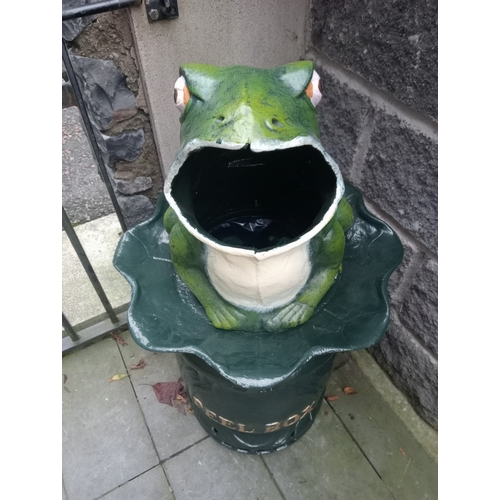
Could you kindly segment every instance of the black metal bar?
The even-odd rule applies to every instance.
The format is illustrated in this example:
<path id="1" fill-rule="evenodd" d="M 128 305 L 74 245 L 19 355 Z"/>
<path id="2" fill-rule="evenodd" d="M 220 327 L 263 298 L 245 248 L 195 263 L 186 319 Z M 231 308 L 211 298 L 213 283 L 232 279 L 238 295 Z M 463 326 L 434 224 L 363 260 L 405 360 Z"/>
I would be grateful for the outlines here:
<path id="1" fill-rule="evenodd" d="M 123 311 L 118 314 L 118 322 L 113 324 L 107 319 L 78 331 L 79 340 L 75 341 L 68 337 L 64 337 L 62 340 L 62 354 L 68 354 L 77 348 L 81 348 L 93 343 L 105 337 L 110 334 L 114 333 L 127 326 L 127 319 L 128 311 Z"/>
<path id="2" fill-rule="evenodd" d="M 116 10 L 133 6 L 138 6 L 142 4 L 142 0 L 105 0 L 100 2 L 74 7 L 63 9 L 62 14 L 62 19 L 63 21 L 77 18 L 89 15 L 93 15 L 114 10 Z"/>
<path id="3" fill-rule="evenodd" d="M 64 314 L 63 312 L 62 314 L 62 325 L 66 331 L 73 342 L 77 342 L 81 339 L 80 338 L 73 328 L 72 326 Z"/>
<path id="4" fill-rule="evenodd" d="M 63 207 L 62 208 L 62 223 L 63 227 L 89 278 L 105 309 L 113 323 L 118 322 L 118 319 L 104 291 L 80 242 Z"/>
<path id="5" fill-rule="evenodd" d="M 117 200 L 116 195 L 112 186 L 110 178 L 95 137 L 94 129 L 90 121 L 84 99 L 76 77 L 70 57 L 66 42 L 62 39 L 62 58 L 77 102 L 92 150 L 97 162 L 101 176 L 106 186 L 123 232 L 127 232 L 127 225 Z"/>

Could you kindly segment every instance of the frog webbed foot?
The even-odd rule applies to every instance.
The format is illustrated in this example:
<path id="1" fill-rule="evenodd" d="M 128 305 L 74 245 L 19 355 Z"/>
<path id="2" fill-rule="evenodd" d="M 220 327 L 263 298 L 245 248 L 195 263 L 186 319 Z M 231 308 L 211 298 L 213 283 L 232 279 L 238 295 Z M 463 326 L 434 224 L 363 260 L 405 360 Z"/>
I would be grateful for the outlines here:
<path id="1" fill-rule="evenodd" d="M 311 305 L 299 302 L 294 302 L 290 304 L 270 313 L 268 318 L 264 321 L 265 331 L 275 332 L 298 326 L 304 323 L 312 316 L 314 309 Z"/>
<path id="2" fill-rule="evenodd" d="M 207 314 L 211 322 L 216 328 L 228 330 L 234 330 L 243 329 L 248 319 L 244 311 L 224 301 L 219 301 L 205 308 Z"/>

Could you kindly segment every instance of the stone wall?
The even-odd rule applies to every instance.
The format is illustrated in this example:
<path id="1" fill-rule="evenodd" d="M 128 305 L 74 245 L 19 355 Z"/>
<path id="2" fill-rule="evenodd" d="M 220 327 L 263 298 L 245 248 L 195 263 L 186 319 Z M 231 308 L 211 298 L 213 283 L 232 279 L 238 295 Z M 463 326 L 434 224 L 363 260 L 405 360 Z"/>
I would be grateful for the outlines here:
<path id="1" fill-rule="evenodd" d="M 118 10 L 63 23 L 63 36 L 69 43 L 69 49 L 75 71 L 82 89 L 90 119 L 119 203 L 128 226 L 132 227 L 152 215 L 158 194 L 163 190 L 163 179 L 149 116 L 149 112 L 143 90 L 142 79 L 139 73 L 127 10 Z M 62 5 L 88 4 L 88 0 L 64 0 Z"/>
<path id="2" fill-rule="evenodd" d="M 323 99 L 318 108 L 323 145 L 338 162 L 345 177 L 362 191 L 369 209 L 396 230 L 405 247 L 404 262 L 392 276 L 389 286 L 392 306 L 390 327 L 382 341 L 369 350 L 402 391 L 406 393 L 413 406 L 428 423 L 437 429 L 437 216 L 437 1 L 424 0 L 388 2 L 384 0 L 312 0 L 308 25 L 306 58 L 313 61 L 322 79 Z"/>

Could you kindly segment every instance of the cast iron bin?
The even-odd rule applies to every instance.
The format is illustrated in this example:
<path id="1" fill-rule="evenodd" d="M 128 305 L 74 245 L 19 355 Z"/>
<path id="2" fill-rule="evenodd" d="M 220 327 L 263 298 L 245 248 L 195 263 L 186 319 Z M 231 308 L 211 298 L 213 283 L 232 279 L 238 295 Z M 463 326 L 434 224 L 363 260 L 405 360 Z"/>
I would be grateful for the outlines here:
<path id="1" fill-rule="evenodd" d="M 389 320 L 388 279 L 403 258 L 401 241 L 390 227 L 367 211 L 359 191 L 342 179 L 338 167 L 317 141 L 318 130 L 314 107 L 318 101 L 318 78 L 310 62 L 304 61 L 271 70 L 258 70 L 242 67 L 217 68 L 203 65 L 191 65 L 181 68 L 181 83 L 177 82 L 176 102 L 183 112 L 181 134 L 183 146 L 166 181 L 166 192 L 179 219 L 171 210 L 164 194 L 160 195 L 154 216 L 123 234 L 115 254 L 114 264 L 131 285 L 132 295 L 128 318 L 131 335 L 139 346 L 151 352 L 177 352 L 182 377 L 195 415 L 208 434 L 225 446 L 244 453 L 269 453 L 283 449 L 298 440 L 312 424 L 319 410 L 336 353 L 366 348 L 378 342 L 387 329 Z M 297 192 L 308 191 L 312 204 L 318 203 L 313 189 L 320 190 L 325 201 L 311 228 L 318 224 L 325 228 L 340 200 L 352 209 L 352 217 L 341 235 L 345 245 L 332 282 L 315 305 L 307 307 L 307 318 L 288 313 L 286 302 L 282 302 L 279 317 L 288 324 L 272 322 L 273 310 L 249 311 L 247 322 L 247 307 L 229 309 L 245 328 L 228 328 L 217 323 L 207 296 L 223 301 L 215 291 L 205 289 L 215 281 L 204 275 L 201 245 L 179 225 L 173 230 L 169 214 L 186 226 L 197 222 L 196 208 L 202 206 L 197 219 L 210 218 L 210 210 L 228 209 L 227 219 L 211 220 L 216 230 L 246 227 L 277 227 L 282 248 L 293 246 L 299 237 L 283 238 L 283 228 L 289 223 L 279 213 L 280 205 L 268 200 L 267 213 L 256 200 L 255 210 L 244 203 L 246 186 L 253 185 L 255 200 L 271 199 L 273 192 L 269 187 L 260 188 L 266 177 L 252 184 L 252 176 L 262 176 L 263 168 L 273 171 L 275 158 L 286 158 L 289 172 L 286 185 Z M 252 84 L 260 92 L 265 84 L 279 91 L 272 122 L 266 114 L 261 129 L 258 121 L 264 111 L 252 112 L 251 104 L 256 102 Z M 224 198 L 224 191 L 216 188 L 226 180 L 212 174 L 214 169 L 250 183 L 240 182 L 238 196 Z M 300 176 L 316 168 L 326 169 L 330 165 L 335 174 L 332 191 L 328 192 L 328 174 L 319 173 L 315 184 Z M 215 105 L 220 123 L 205 130 L 199 121 L 205 105 L 213 117 Z M 307 200 L 287 198 L 286 209 L 299 217 L 307 208 Z M 312 149 L 327 158 L 319 168 L 307 156 Z M 216 204 L 203 190 L 203 181 L 217 182 L 207 192 L 217 191 Z M 306 254 L 313 277 L 315 253 Z M 254 147 L 251 140 L 241 140 L 241 133 L 259 138 Z M 271 175 L 273 189 L 279 191 L 280 177 Z M 296 103 L 303 108 L 298 115 L 286 107 Z M 265 134 L 278 133 L 285 130 L 282 142 Z M 175 175 L 186 165 L 184 172 L 176 186 Z M 301 126 L 287 127 L 297 115 Z M 201 227 L 205 240 L 216 239 Z M 214 104 L 209 105 L 218 88 L 221 93 Z M 244 243 L 263 236 L 256 231 Z M 180 195 L 171 199 L 172 184 Z M 189 122 L 189 112 L 199 120 L 194 124 Z M 315 274 L 321 278 L 331 269 L 327 268 Z M 179 265 L 179 247 L 185 253 Z M 187 207 L 187 218 L 183 220 L 183 208 Z M 260 223 L 263 219 L 271 222 L 270 226 Z M 196 237 L 198 227 L 189 231 Z M 193 263 L 197 258 L 201 264 L 195 267 Z M 234 234 L 226 234 L 232 243 Z M 179 244 L 189 240 L 192 246 Z M 317 258 L 325 260 L 325 251 Z M 227 293 L 223 283 L 221 294 Z M 202 161 L 196 156 L 201 150 Z"/>
<path id="2" fill-rule="evenodd" d="M 206 318 L 203 308 L 179 278 L 171 261 L 170 250 L 162 219 L 168 204 L 162 194 L 153 217 L 123 234 L 115 255 L 114 266 L 125 276 L 132 289 L 132 298 L 128 314 L 131 335 L 139 346 L 152 352 L 177 352 L 183 378 L 196 416 L 209 435 L 223 444 L 239 451 L 254 453 L 267 453 L 281 449 L 297 440 L 311 425 L 320 407 L 323 393 L 331 371 L 335 353 L 363 349 L 377 343 L 385 332 L 389 323 L 388 279 L 402 259 L 403 249 L 398 237 L 391 228 L 368 212 L 358 191 L 346 182 L 346 197 L 353 207 L 354 223 L 348 232 L 342 273 L 322 301 L 309 321 L 293 329 L 278 333 L 227 331 L 214 328 Z"/>

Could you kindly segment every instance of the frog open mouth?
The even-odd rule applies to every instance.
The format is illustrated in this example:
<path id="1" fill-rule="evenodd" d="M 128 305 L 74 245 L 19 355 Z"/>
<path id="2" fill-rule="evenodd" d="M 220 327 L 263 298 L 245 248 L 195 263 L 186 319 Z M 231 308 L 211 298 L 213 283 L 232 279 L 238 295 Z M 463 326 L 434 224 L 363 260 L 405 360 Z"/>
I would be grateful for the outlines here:
<path id="1" fill-rule="evenodd" d="M 324 226 L 333 214 L 332 207 L 338 203 L 343 191 L 343 185 L 338 167 L 323 151 L 309 144 L 263 151 L 253 151 L 248 145 L 237 149 L 205 146 L 190 151 L 168 183 L 170 188 L 167 194 L 189 225 L 202 235 L 217 244 L 262 252 L 297 241 L 319 225 Z"/>

